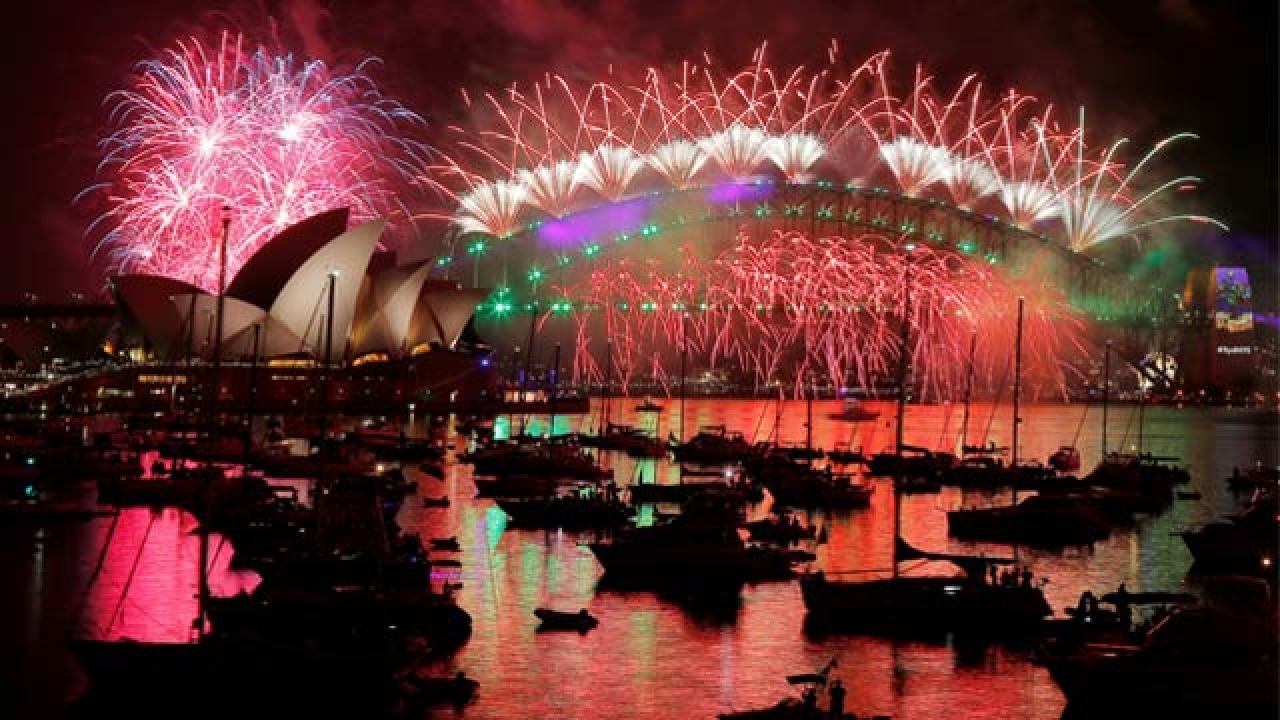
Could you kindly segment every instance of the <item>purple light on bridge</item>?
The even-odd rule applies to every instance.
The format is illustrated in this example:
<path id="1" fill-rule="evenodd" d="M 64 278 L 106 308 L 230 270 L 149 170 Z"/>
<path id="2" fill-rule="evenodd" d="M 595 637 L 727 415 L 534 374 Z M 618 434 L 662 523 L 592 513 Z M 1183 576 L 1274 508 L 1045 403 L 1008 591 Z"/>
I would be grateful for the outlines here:
<path id="1" fill-rule="evenodd" d="M 711 187 L 707 193 L 707 201 L 714 204 L 726 204 L 744 201 L 753 201 L 763 199 L 771 195 L 774 189 L 772 183 L 742 182 L 738 181 L 719 184 Z"/>
<path id="2" fill-rule="evenodd" d="M 543 243 L 556 247 L 566 247 L 612 237 L 621 233 L 637 233 L 647 220 L 652 204 L 651 197 L 639 197 L 612 204 L 600 205 L 569 216 L 547 221 L 536 230 L 537 236 Z"/>

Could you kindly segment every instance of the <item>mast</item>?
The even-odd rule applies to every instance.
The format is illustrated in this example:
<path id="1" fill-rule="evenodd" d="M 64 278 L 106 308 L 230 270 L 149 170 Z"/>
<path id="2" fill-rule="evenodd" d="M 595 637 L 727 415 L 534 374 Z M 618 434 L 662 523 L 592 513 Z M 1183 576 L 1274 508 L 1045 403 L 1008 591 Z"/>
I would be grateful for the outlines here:
<path id="1" fill-rule="evenodd" d="M 252 349 L 246 410 L 246 418 L 243 443 L 244 456 L 243 461 L 246 473 L 251 459 L 252 438 L 253 432 L 252 428 L 255 415 L 257 387 L 257 363 L 260 350 L 260 343 L 261 323 L 254 323 Z"/>
<path id="2" fill-rule="evenodd" d="M 220 386 L 221 358 L 227 248 L 231 218 L 231 208 L 224 204 L 221 209 L 222 230 L 218 249 L 219 265 L 216 302 L 213 352 L 211 365 L 212 389 L 208 402 L 208 427 L 212 437 L 216 437 Z M 208 579 L 209 543 L 206 518 L 200 522 L 198 560 L 198 578 L 197 611 L 193 622 L 195 634 L 198 639 L 204 637 L 207 605 L 210 594 Z M 202 498 L 208 504 L 210 491 L 207 474 L 201 474 Z"/>
<path id="3" fill-rule="evenodd" d="M 897 374 L 897 394 L 895 444 L 895 468 L 893 481 L 894 495 L 892 577 L 897 578 L 898 572 L 897 549 L 901 523 L 901 512 L 900 491 L 904 478 L 902 453 L 904 441 L 904 426 L 906 403 L 906 381 L 909 359 L 909 335 L 911 311 L 911 253 L 914 249 L 914 244 L 909 243 L 905 245 L 904 280 L 904 305 L 901 319 L 900 336 L 900 353 Z"/>
<path id="4" fill-rule="evenodd" d="M 1145 416 L 1146 394 L 1139 385 L 1138 431 L 1137 448 L 1140 463 L 1141 462 L 1143 453 Z"/>
<path id="5" fill-rule="evenodd" d="M 1108 339 L 1105 344 L 1104 364 L 1102 381 L 1103 385 L 1102 402 L 1102 419 L 1101 440 L 1102 460 L 1105 461 L 1107 454 L 1107 435 L 1108 413 L 1109 389 L 1110 361 L 1112 343 Z"/>
<path id="6" fill-rule="evenodd" d="M 553 364 L 549 376 L 550 384 L 549 411 L 549 419 L 547 435 L 548 439 L 554 438 L 554 428 L 556 416 L 556 410 L 558 390 L 558 373 L 560 361 L 561 346 L 559 342 L 554 345 Z"/>
<path id="7" fill-rule="evenodd" d="M 1015 365 L 1013 391 L 1013 416 L 1012 439 L 1010 468 L 1016 470 L 1018 461 L 1019 427 L 1021 420 L 1019 412 L 1022 353 L 1023 321 L 1024 298 L 1019 296 L 1018 301 L 1017 320 L 1015 346 Z M 1014 488 L 1015 495 L 1017 485 L 1015 481 Z"/>
<path id="8" fill-rule="evenodd" d="M 612 338 L 606 340 L 606 371 L 604 380 L 602 383 L 600 396 L 601 402 L 601 420 L 598 430 L 597 437 L 604 437 L 609 421 L 609 405 L 608 392 L 612 377 Z"/>
<path id="9" fill-rule="evenodd" d="M 804 389 L 806 393 L 806 465 L 813 466 L 813 457 L 812 452 L 813 448 L 812 437 L 813 407 L 813 398 L 814 392 L 811 383 L 806 383 Z"/>
<path id="10" fill-rule="evenodd" d="M 331 270 L 328 275 L 328 289 L 324 360 L 322 375 L 320 405 L 322 422 L 321 427 L 322 432 L 321 441 L 321 465 L 322 469 L 326 458 L 324 452 L 329 428 L 328 405 L 330 376 L 332 368 L 333 320 L 335 301 L 336 280 L 338 275 L 338 270 Z"/>
<path id="11" fill-rule="evenodd" d="M 966 375 L 966 385 L 964 395 L 964 404 L 960 436 L 961 442 L 961 454 L 967 444 L 967 431 L 970 418 L 971 403 L 974 373 L 974 361 L 976 350 L 976 325 L 971 329 L 971 337 Z"/>
<path id="12" fill-rule="evenodd" d="M 679 405 L 680 415 L 680 433 L 679 442 L 683 443 L 685 438 L 685 401 L 686 391 L 685 393 L 687 354 L 687 341 L 686 330 L 687 310 L 681 314 L 680 357 L 680 401 Z"/>
<path id="13" fill-rule="evenodd" d="M 526 402 L 525 389 L 532 370 L 533 346 L 538 310 L 536 301 L 531 306 L 530 322 L 526 347 L 525 363 L 524 370 L 519 382 L 521 411 L 520 436 L 525 436 L 528 417 L 528 408 L 523 406 Z"/>

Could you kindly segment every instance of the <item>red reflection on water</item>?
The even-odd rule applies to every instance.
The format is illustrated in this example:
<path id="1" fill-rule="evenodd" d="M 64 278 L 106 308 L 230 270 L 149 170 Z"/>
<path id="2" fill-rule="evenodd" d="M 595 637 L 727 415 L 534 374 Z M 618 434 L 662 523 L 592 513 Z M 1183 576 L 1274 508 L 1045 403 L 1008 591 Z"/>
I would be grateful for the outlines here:
<path id="1" fill-rule="evenodd" d="M 405 529 L 428 538 L 457 536 L 460 553 L 432 552 L 434 558 L 456 558 L 462 566 L 437 568 L 439 582 L 461 583 L 457 600 L 473 617 L 473 637 L 441 670 L 461 669 L 481 682 L 479 700 L 464 711 L 469 720 L 527 717 L 655 720 L 676 717 L 714 717 L 717 713 L 769 705 L 796 691 L 784 681 L 787 674 L 812 671 L 837 658 L 836 674 L 849 689 L 845 710 L 862 714 L 886 714 L 900 720 L 947 717 L 1055 720 L 1062 712 L 1062 697 L 1048 676 L 1022 652 L 999 649 L 976 650 L 853 636 L 812 639 L 802 633 L 804 610 L 796 583 L 767 583 L 744 589 L 738 610 L 719 616 L 691 611 L 652 594 L 596 590 L 601 569 L 583 543 L 589 535 L 509 530 L 492 500 L 477 498 L 466 466 L 450 465 L 443 481 L 419 474 L 420 496 L 449 496 L 446 509 L 407 503 L 398 520 Z M 1230 508 L 1221 481 L 1235 464 L 1275 455 L 1275 435 L 1234 426 L 1224 429 L 1167 408 L 1147 411 L 1142 441 L 1147 452 L 1184 458 L 1198 468 L 1194 482 L 1205 495 L 1205 503 L 1176 505 L 1167 513 L 1087 548 L 1058 551 L 1018 549 L 1018 559 L 1051 582 L 1044 588 L 1053 608 L 1072 606 L 1082 590 L 1106 591 L 1124 580 L 1133 591 L 1177 589 L 1190 560 L 1173 529 L 1222 515 Z M 192 519 L 178 512 L 137 510 L 123 515 L 88 605 L 95 625 L 113 625 L 113 634 L 163 632 L 184 638 L 194 609 L 196 547 Z M 888 481 L 878 480 L 870 508 L 845 512 L 802 514 L 801 520 L 827 527 L 828 543 L 819 547 L 816 567 L 843 570 L 887 569 L 892 554 L 893 494 Z M 700 399 L 686 400 L 687 433 L 702 425 L 722 424 L 752 438 L 804 443 L 807 411 L 805 403 Z M 1101 443 L 1100 413 L 1080 405 L 1024 405 L 1020 457 L 1043 460 L 1061 444 L 1076 444 L 1087 469 L 1098 463 Z M 1007 495 L 983 498 L 945 488 L 940 494 L 904 495 L 899 527 L 905 540 L 924 550 L 1013 554 L 1012 548 L 958 543 L 947 537 L 946 510 L 963 503 L 1009 500 Z M 814 403 L 813 443 L 826 449 L 847 442 L 873 453 L 893 443 L 895 414 L 891 403 L 878 403 L 882 416 L 872 423 L 840 423 L 825 417 L 838 402 Z M 909 406 L 905 442 L 950 450 L 958 443 L 963 408 L 956 405 Z M 970 443 L 1009 443 L 1010 411 L 1007 403 L 972 406 L 967 437 Z M 591 633 L 538 633 L 534 610 L 541 605 L 569 611 L 586 606 L 601 622 Z M 608 458 L 619 484 L 629 484 L 642 472 L 674 483 L 680 474 L 674 464 L 613 455 Z M 1137 409 L 1119 406 L 1110 411 L 1109 448 L 1127 447 L 1139 441 Z M 233 592 L 243 579 L 225 570 L 230 549 L 221 551 L 213 564 L 215 593 Z M 97 543 L 79 559 L 86 580 L 92 571 L 109 522 L 94 522 Z M 614 401 L 614 421 L 644 425 L 633 404 Z M 593 416 L 558 416 L 557 431 L 593 428 Z M 678 401 L 665 402 L 660 428 L 678 428 Z M 116 613 L 119 594 L 137 557 L 138 568 L 128 602 Z M 147 551 L 137 555 L 142 536 L 149 533 Z"/>
<path id="2" fill-rule="evenodd" d="M 98 522 L 100 554 L 84 570 L 88 585 L 81 622 L 81 633 L 89 637 L 128 638 L 143 641 L 182 641 L 190 638 L 197 609 L 199 542 L 195 517 L 175 508 L 125 508 L 115 520 Z M 257 575 L 230 570 L 232 547 L 219 536 L 212 535 L 209 542 L 209 570 L 210 592 L 215 595 L 226 595 L 252 588 L 258 581 Z M 100 559 L 101 565 L 94 577 L 93 572 Z"/>

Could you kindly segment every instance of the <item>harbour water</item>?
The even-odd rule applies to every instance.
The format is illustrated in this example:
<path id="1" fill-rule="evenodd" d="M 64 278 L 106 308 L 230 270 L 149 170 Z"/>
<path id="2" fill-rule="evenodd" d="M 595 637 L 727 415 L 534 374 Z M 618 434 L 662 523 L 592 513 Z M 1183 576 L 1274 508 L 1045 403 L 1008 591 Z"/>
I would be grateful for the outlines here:
<path id="1" fill-rule="evenodd" d="M 814 670 L 836 659 L 834 673 L 848 687 L 846 710 L 904 720 L 967 718 L 1049 720 L 1064 717 L 1064 697 L 1026 648 L 971 647 L 855 636 L 808 637 L 798 585 L 794 580 L 747 586 L 737 607 L 690 608 L 648 592 L 617 592 L 598 585 L 602 571 L 579 534 L 511 529 L 492 500 L 476 498 L 468 466 L 451 462 L 443 480 L 419 473 L 420 497 L 449 496 L 449 507 L 424 507 L 410 497 L 399 518 L 404 528 L 425 538 L 458 537 L 461 567 L 440 569 L 442 581 L 461 582 L 457 601 L 473 618 L 473 636 L 439 671 L 462 671 L 480 682 L 478 698 L 462 710 L 440 710 L 437 716 L 492 720 L 516 718 L 616 719 L 713 718 L 719 713 L 769 705 L 796 691 L 784 676 Z M 194 610 L 198 557 L 193 518 L 175 510 L 126 509 L 114 525 L 108 518 L 41 526 L 0 527 L 0 661 L 0 718 L 53 718 L 74 715 L 86 682 L 63 645 L 68 634 L 177 640 L 186 637 Z M 1113 531 L 1107 539 L 1088 547 L 1048 550 L 962 543 L 948 538 L 945 511 L 956 507 L 1009 501 L 1009 497 L 944 488 L 941 493 L 902 495 L 901 533 L 909 543 L 924 550 L 1012 555 L 1032 570 L 1059 616 L 1085 589 L 1106 593 L 1124 582 L 1130 591 L 1194 589 L 1190 556 L 1177 533 L 1239 510 L 1244 498 L 1233 495 L 1225 481 L 1235 467 L 1280 465 L 1276 414 L 1244 409 L 1110 406 L 1106 449 L 1150 452 L 1189 467 L 1195 499 L 1177 499 L 1166 511 Z M 662 413 L 635 413 L 636 400 L 612 399 L 611 419 L 665 435 L 720 424 L 754 439 L 804 445 L 809 439 L 807 403 L 696 398 L 684 402 L 668 400 Z M 801 514 L 800 520 L 827 528 L 813 567 L 831 572 L 887 568 L 891 556 L 894 496 L 887 481 L 879 480 L 869 509 Z M 1102 411 L 1097 404 L 1024 404 L 1018 457 L 1044 461 L 1059 445 L 1074 444 L 1081 452 L 1085 472 L 1103 456 Z M 844 442 L 872 453 L 893 446 L 895 412 L 892 403 L 868 403 L 882 413 L 874 422 L 850 423 L 829 419 L 838 401 L 812 404 L 812 445 L 826 450 Z M 960 405 L 910 405 L 903 428 L 907 444 L 954 450 L 961 427 Z M 974 404 L 968 424 L 968 443 L 1009 445 L 1012 411 L 1007 405 Z M 537 607 L 571 610 L 586 607 L 601 623 L 589 633 L 537 633 Z M 607 455 L 619 486 L 643 479 L 678 482 L 675 464 Z M 231 549 L 214 541 L 211 580 L 215 595 L 252 587 L 256 578 L 228 570 Z M 556 432 L 595 431 L 600 413 L 555 418 Z M 548 417 L 529 418 L 527 431 L 544 433 Z M 453 438 L 458 453 L 465 439 Z"/>

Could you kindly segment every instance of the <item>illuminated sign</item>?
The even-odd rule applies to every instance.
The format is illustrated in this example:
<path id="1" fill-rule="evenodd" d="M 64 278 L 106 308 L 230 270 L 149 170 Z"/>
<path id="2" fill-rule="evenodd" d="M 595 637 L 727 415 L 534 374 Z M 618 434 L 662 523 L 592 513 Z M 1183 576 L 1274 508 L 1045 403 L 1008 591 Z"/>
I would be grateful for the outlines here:
<path id="1" fill-rule="evenodd" d="M 1223 355 L 1246 355 L 1251 354 L 1252 350 L 1251 346 L 1221 346 L 1221 345 L 1216 348 L 1218 354 Z"/>
<path id="2" fill-rule="evenodd" d="M 1253 329 L 1253 316 L 1251 308 L 1251 287 L 1249 283 L 1247 271 L 1243 268 L 1227 268 L 1219 267 L 1214 270 L 1213 284 L 1214 294 L 1214 325 L 1217 330 L 1233 333 L 1249 331 Z"/>

